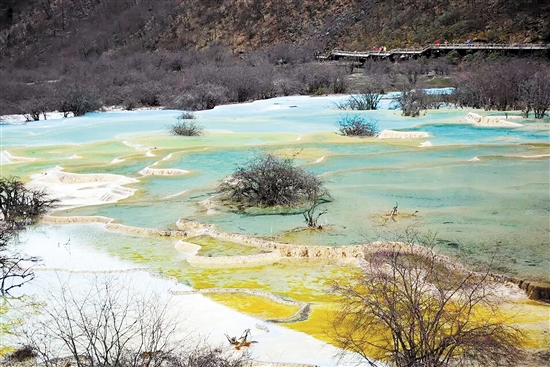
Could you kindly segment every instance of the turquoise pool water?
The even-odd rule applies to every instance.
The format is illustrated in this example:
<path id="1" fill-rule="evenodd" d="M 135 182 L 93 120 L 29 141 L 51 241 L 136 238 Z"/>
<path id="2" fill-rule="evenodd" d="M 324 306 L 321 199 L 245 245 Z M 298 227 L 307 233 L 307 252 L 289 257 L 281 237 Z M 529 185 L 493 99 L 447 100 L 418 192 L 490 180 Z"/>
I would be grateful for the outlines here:
<path id="1" fill-rule="evenodd" d="M 278 98 L 239 105 L 221 106 L 209 111 L 197 112 L 197 122 L 205 126 L 206 135 L 195 138 L 169 136 L 167 130 L 179 112 L 171 110 L 93 113 L 83 117 L 1 126 L 1 149 L 16 157 L 34 158 L 34 161 L 9 162 L 3 155 L 2 174 L 25 177 L 58 165 L 72 173 L 113 173 L 135 178 L 140 182 L 128 186 L 138 189 L 135 195 L 117 203 L 71 209 L 60 213 L 64 215 L 101 215 L 114 218 L 118 222 L 142 227 L 171 228 L 179 217 L 217 224 L 221 230 L 246 233 L 297 243 L 332 245 L 346 245 L 399 236 L 407 226 L 416 226 L 418 230 L 436 232 L 440 250 L 473 265 L 492 257 L 503 272 L 550 281 L 550 166 L 549 162 L 550 144 L 548 121 L 545 128 L 530 129 L 530 122 L 523 128 L 496 129 L 475 127 L 463 124 L 468 110 L 444 109 L 429 111 L 423 116 L 414 119 L 401 116 L 400 111 L 390 110 L 354 112 L 368 119 L 376 120 L 380 130 L 425 131 L 431 135 L 426 139 L 393 140 L 345 138 L 337 135 L 336 120 L 345 113 L 334 106 L 346 96 L 310 97 L 299 96 Z M 218 208 L 216 215 L 207 214 L 200 202 L 213 196 L 220 181 L 257 153 L 267 151 L 295 156 L 296 163 L 322 176 L 334 200 L 323 206 L 329 211 L 321 220 L 327 230 L 320 232 L 303 231 L 303 215 L 249 215 Z M 179 176 L 142 176 L 139 172 L 146 167 L 188 170 L 187 174 Z M 399 218 L 395 224 L 384 217 L 397 202 L 402 213 L 415 216 Z M 83 226 L 78 231 L 94 232 L 94 227 Z M 101 233 L 102 241 L 109 242 L 109 233 Z M 138 247 L 154 246 L 145 240 Z M 446 245 L 451 242 L 459 243 L 460 247 Z M 432 146 L 420 147 L 427 140 Z"/>

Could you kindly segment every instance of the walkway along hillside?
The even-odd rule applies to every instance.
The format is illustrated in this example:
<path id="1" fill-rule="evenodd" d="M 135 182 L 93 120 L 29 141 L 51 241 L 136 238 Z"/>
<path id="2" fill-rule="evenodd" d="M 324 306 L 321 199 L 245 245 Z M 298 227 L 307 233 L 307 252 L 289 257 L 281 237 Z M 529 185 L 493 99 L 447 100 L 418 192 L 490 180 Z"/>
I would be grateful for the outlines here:
<path id="1" fill-rule="evenodd" d="M 417 58 L 421 56 L 434 57 L 445 55 L 452 51 L 456 51 L 462 55 L 475 51 L 487 51 L 485 52 L 498 51 L 504 53 L 516 55 L 530 55 L 538 53 L 543 53 L 550 58 L 550 44 L 512 44 L 462 43 L 460 44 L 433 44 L 420 48 L 406 48 L 394 49 L 385 51 L 381 48 L 371 51 L 356 51 L 334 50 L 327 54 L 316 56 L 320 60 L 337 60 L 344 59 L 363 62 L 369 59 L 375 60 L 384 59 L 388 59 L 392 60 L 399 59 Z"/>

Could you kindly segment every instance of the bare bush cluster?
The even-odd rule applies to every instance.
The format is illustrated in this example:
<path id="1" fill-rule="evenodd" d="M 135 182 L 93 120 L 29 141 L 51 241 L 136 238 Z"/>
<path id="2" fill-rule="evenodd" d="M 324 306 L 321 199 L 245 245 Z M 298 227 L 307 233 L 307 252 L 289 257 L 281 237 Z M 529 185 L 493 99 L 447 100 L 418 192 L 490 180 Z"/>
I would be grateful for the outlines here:
<path id="1" fill-rule="evenodd" d="M 347 101 L 338 105 L 341 109 L 364 110 L 371 110 L 376 109 L 386 89 L 391 88 L 400 92 L 396 103 L 402 110 L 404 116 L 418 117 L 423 109 L 437 108 L 446 103 L 451 103 L 455 101 L 447 94 L 429 94 L 425 92 L 425 86 L 426 79 L 449 74 L 451 69 L 447 60 L 442 58 L 428 59 L 423 57 L 419 59 L 403 60 L 393 63 L 386 61 L 368 61 L 364 63 L 363 71 L 366 81 L 358 89 L 360 93 L 353 96 Z"/>
<path id="2" fill-rule="evenodd" d="M 348 87 L 348 83 L 346 77 L 347 71 L 337 64 L 325 63 L 309 63 L 298 66 L 291 77 L 298 82 L 300 86 L 300 94 L 320 95 L 328 93 L 345 93 Z"/>
<path id="3" fill-rule="evenodd" d="M 368 120 L 360 116 L 355 116 L 347 115 L 340 118 L 337 122 L 338 127 L 341 134 L 345 136 L 366 137 L 370 137 L 374 136 L 378 133 L 377 126 L 377 122 L 371 119 Z"/>
<path id="4" fill-rule="evenodd" d="M 184 136 L 198 136 L 202 134 L 204 129 L 202 126 L 192 121 L 179 121 L 170 127 L 170 131 L 173 135 Z"/>
<path id="5" fill-rule="evenodd" d="M 27 365 L 55 367 L 60 364 L 87 367 L 237 367 L 242 365 L 246 353 L 233 353 L 212 347 L 200 340 L 200 336 L 194 335 L 187 331 L 182 320 L 176 319 L 175 314 L 171 313 L 169 300 L 149 289 L 140 290 L 130 279 L 101 275 L 80 279 L 78 286 L 71 280 L 60 279 L 60 289 L 51 291 L 46 295 L 40 317 L 32 318 L 20 327 L 18 331 L 21 348 L 4 360 L 8 366 L 22 360 L 26 361 Z"/>
<path id="6" fill-rule="evenodd" d="M 44 112 L 58 110 L 67 114 L 71 112 L 76 116 L 99 109 L 105 105 L 118 105 L 130 110 L 139 107 L 156 107 L 161 106 L 191 111 L 209 109 L 221 104 L 269 98 L 282 95 L 340 93 L 345 92 L 347 87 L 346 70 L 337 64 L 320 63 L 313 60 L 313 50 L 308 46 L 281 45 L 259 52 L 237 55 L 221 47 L 212 47 L 202 51 L 192 49 L 173 51 L 165 50 L 152 53 L 140 53 L 128 55 L 115 53 L 104 53 L 92 59 L 63 59 L 53 73 L 51 68 L 32 70 L 7 68 L 0 65 L 0 78 L 3 92 L 0 96 L 0 114 L 25 114 L 29 120 L 38 119 Z"/>
<path id="7" fill-rule="evenodd" d="M 182 111 L 178 116 L 176 119 L 179 120 L 189 120 L 196 119 L 197 117 L 193 111 Z"/>
<path id="8" fill-rule="evenodd" d="M 412 88 L 409 86 L 403 86 L 400 94 L 397 98 L 397 103 L 401 109 L 403 116 L 418 117 L 422 110 L 433 109 L 439 109 L 442 105 L 455 103 L 456 99 L 455 95 L 451 93 L 431 93 L 425 89 L 421 88 Z"/>
<path id="9" fill-rule="evenodd" d="M 221 183 L 218 190 L 226 201 L 244 207 L 270 207 L 279 206 L 288 207 L 308 203 L 314 203 L 327 193 L 322 182 L 316 175 L 294 165 L 293 159 L 278 157 L 272 154 L 263 154 L 255 157 L 240 167 L 228 178 Z"/>
<path id="10" fill-rule="evenodd" d="M 362 87 L 359 94 L 351 95 L 350 96 L 347 101 L 337 104 L 337 107 L 341 109 L 360 110 L 376 110 L 381 99 L 384 93 L 384 88 L 381 82 L 375 80 L 370 78 L 365 86 Z"/>
<path id="11" fill-rule="evenodd" d="M 520 347 L 521 333 L 499 309 L 499 299 L 492 290 L 494 286 L 489 279 L 488 273 L 473 273 L 452 264 L 439 257 L 428 248 L 415 249 L 413 245 L 402 244 L 366 255 L 361 274 L 354 278 L 341 281 L 333 286 L 333 290 L 340 298 L 339 309 L 335 316 L 331 334 L 335 342 L 344 349 L 359 353 L 374 366 L 373 358 L 401 367 L 423 366 L 430 367 L 461 366 L 494 366 L 513 365 L 521 358 Z"/>
<path id="12" fill-rule="evenodd" d="M 34 273 L 29 265 L 38 261 L 35 257 L 23 255 L 17 252 L 13 246 L 17 239 L 18 232 L 33 223 L 55 205 L 56 200 L 49 198 L 45 192 L 27 188 L 22 181 L 15 177 L 1 177 L 0 182 L 0 294 L 7 297 L 12 289 L 20 287 L 34 278 Z"/>
<path id="13" fill-rule="evenodd" d="M 204 128 L 203 126 L 191 120 L 196 119 L 196 115 L 191 111 L 182 111 L 176 118 L 177 122 L 173 125 L 169 127 L 169 132 L 174 135 L 183 136 L 198 136 L 203 134 Z"/>
<path id="14" fill-rule="evenodd" d="M 9 228 L 20 228 L 33 223 L 42 215 L 52 208 L 55 204 L 56 200 L 49 198 L 45 191 L 27 188 L 17 177 L 2 177 L 0 180 L 0 205 L 1 223 Z"/>
<path id="15" fill-rule="evenodd" d="M 482 62 L 476 60 L 466 65 L 465 69 L 458 79 L 458 86 L 456 91 L 457 103 L 461 106 L 503 111 L 514 110 L 522 110 L 525 116 L 529 116 L 530 111 L 534 112 L 534 117 L 540 119 L 544 117 L 550 109 L 550 67 L 546 64 L 530 60 L 521 59 L 513 60 L 498 60 L 491 62 L 486 61 Z"/>

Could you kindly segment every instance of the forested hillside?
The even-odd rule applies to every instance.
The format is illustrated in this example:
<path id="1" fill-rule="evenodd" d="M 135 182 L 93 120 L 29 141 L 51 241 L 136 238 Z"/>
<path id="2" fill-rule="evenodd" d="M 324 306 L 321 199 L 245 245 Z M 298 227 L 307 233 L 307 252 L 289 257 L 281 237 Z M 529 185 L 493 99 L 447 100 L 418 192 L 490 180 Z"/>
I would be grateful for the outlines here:
<path id="1" fill-rule="evenodd" d="M 138 52 L 164 49 L 203 48 L 215 45 L 227 46 L 236 51 L 256 50 L 280 43 L 312 44 L 321 51 L 335 47 L 351 49 L 369 49 L 374 45 L 397 47 L 424 44 L 435 40 L 462 41 L 469 38 L 492 42 L 550 42 L 550 2 L 543 0 L 185 0 L 0 0 L 0 55 L 20 64 L 33 65 L 53 62 L 60 57 L 91 58 L 106 52 Z"/>
<path id="2" fill-rule="evenodd" d="M 471 38 L 479 42 L 550 42 L 550 1 L 540 0 L 185 0 L 0 0 L 0 114 L 23 114 L 28 119 L 38 119 L 41 112 L 57 110 L 78 115 L 111 104 L 130 109 L 142 106 L 162 106 L 190 110 L 212 108 L 219 104 L 294 94 L 342 93 L 347 91 L 351 64 L 314 62 L 314 54 L 337 48 L 363 50 L 383 45 L 389 48 L 421 45 L 436 41 L 461 42 Z M 449 74 L 449 63 L 458 64 L 457 58 L 449 55 L 448 59 L 405 65 L 382 63 L 365 67 L 365 72 L 385 75 L 376 93 L 385 88 L 404 88 L 402 80 L 416 83 L 418 74 Z M 470 96 L 466 99 L 470 105 L 495 107 L 493 100 L 486 102 Z M 540 61 L 521 64 L 532 73 L 546 69 L 538 65 Z M 520 108 L 517 97 L 507 98 L 506 108 Z M 515 77 L 518 63 L 514 63 L 506 77 Z M 494 55 L 471 55 L 468 60 L 473 61 Z"/>

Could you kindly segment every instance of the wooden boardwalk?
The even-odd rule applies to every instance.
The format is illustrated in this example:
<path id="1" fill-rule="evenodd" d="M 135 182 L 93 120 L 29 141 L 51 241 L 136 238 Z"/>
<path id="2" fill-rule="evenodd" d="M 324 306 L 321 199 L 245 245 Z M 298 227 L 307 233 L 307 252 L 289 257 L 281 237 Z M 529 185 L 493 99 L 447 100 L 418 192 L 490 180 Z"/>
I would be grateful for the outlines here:
<path id="1" fill-rule="evenodd" d="M 407 48 L 393 49 L 385 51 L 355 51 L 335 50 L 325 55 L 318 56 L 318 59 L 334 60 L 345 59 L 359 61 L 364 61 L 368 59 L 381 59 L 415 58 L 421 56 L 427 56 L 441 54 L 445 54 L 455 50 L 460 53 L 467 53 L 473 51 L 501 51 L 505 52 L 518 53 L 522 52 L 529 53 L 540 51 L 550 51 L 550 44 L 491 44 L 479 43 L 467 44 L 464 43 L 460 44 L 436 44 L 428 45 L 422 48 Z"/>

